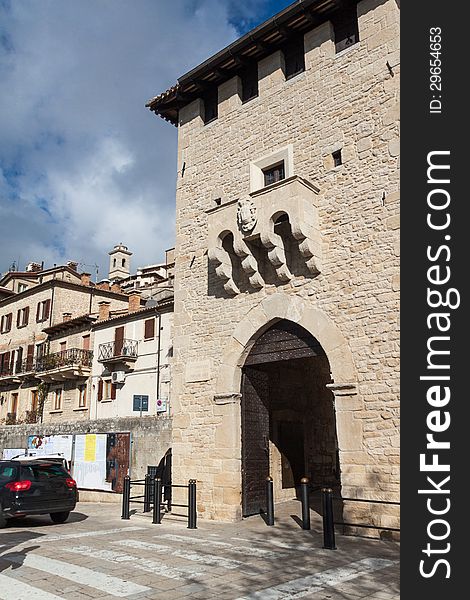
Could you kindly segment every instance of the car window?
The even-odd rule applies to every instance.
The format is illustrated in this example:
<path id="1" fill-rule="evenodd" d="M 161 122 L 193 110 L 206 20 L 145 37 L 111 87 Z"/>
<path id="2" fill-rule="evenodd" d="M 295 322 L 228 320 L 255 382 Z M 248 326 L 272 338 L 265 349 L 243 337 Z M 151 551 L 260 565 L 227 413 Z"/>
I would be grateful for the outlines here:
<path id="1" fill-rule="evenodd" d="M 4 485 L 10 481 L 16 479 L 17 473 L 17 466 L 11 465 L 0 465 L 0 486 Z"/>
<path id="2" fill-rule="evenodd" d="M 22 479 L 31 479 L 37 481 L 47 481 L 59 477 L 63 478 L 63 477 L 68 475 L 61 465 L 55 464 L 39 464 L 35 465 L 22 466 Z"/>

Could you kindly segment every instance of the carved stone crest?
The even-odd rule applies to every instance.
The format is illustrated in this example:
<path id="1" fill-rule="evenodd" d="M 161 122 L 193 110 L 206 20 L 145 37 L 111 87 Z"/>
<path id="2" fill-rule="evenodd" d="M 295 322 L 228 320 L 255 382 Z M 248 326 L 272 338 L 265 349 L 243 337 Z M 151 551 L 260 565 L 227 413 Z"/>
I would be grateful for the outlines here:
<path id="1" fill-rule="evenodd" d="M 251 232 L 254 228 L 257 222 L 257 213 L 255 205 L 251 199 L 238 199 L 237 218 L 237 222 L 239 227 L 244 234 Z"/>

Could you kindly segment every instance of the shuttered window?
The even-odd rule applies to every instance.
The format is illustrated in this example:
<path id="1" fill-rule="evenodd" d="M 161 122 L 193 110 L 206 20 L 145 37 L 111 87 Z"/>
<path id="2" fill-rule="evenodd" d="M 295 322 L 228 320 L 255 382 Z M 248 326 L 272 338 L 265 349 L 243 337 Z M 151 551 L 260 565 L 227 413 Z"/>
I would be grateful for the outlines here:
<path id="1" fill-rule="evenodd" d="M 51 301 L 52 300 L 49 299 L 42 301 L 37 304 L 36 315 L 36 320 L 37 322 L 41 322 L 46 321 L 49 317 L 50 315 Z"/>
<path id="2" fill-rule="evenodd" d="M 29 307 L 30 306 L 19 309 L 17 313 L 17 327 L 19 328 L 27 326 L 29 321 L 29 313 L 30 311 Z"/>
<path id="3" fill-rule="evenodd" d="M 98 398 L 97 396 L 98 401 L 101 401 L 103 398 L 103 380 L 100 379 L 98 382 Z"/>
<path id="4" fill-rule="evenodd" d="M 155 335 L 155 319 L 153 318 L 151 319 L 145 320 L 144 325 L 144 339 L 148 340 L 149 339 L 153 339 Z"/>
<path id="5" fill-rule="evenodd" d="M 1 321 L 0 333 L 6 333 L 10 331 L 11 330 L 12 320 L 12 313 L 8 313 L 8 314 L 2 316 Z"/>

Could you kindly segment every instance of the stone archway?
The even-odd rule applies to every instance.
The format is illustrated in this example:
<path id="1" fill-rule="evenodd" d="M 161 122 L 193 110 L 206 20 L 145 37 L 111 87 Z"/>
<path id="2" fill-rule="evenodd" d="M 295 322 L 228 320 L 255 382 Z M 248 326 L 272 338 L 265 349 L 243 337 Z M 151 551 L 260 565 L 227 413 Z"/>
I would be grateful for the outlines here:
<path id="1" fill-rule="evenodd" d="M 247 313 L 245 317 L 237 326 L 227 344 L 220 365 L 215 387 L 214 402 L 224 408 L 223 414 L 233 422 L 238 421 L 237 432 L 232 429 L 233 442 L 238 445 L 236 438 L 241 439 L 241 428 L 239 407 L 241 395 L 242 369 L 246 359 L 257 339 L 276 322 L 285 319 L 298 324 L 310 333 L 321 345 L 328 359 L 331 371 L 331 382 L 327 386 L 334 395 L 336 419 L 336 430 L 340 460 L 343 467 L 350 462 L 349 455 L 363 449 L 362 419 L 355 417 L 354 412 L 362 410 L 363 404 L 357 393 L 357 376 L 351 350 L 347 341 L 338 328 L 325 313 L 299 297 L 277 293 L 265 299 Z M 343 491 L 348 488 L 348 477 L 342 477 Z"/>

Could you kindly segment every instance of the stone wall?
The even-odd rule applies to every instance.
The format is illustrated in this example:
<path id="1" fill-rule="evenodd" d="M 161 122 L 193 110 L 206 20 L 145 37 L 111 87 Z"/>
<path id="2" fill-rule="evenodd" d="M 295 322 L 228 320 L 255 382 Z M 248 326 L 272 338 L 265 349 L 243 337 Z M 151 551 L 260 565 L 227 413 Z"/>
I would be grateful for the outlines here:
<path id="1" fill-rule="evenodd" d="M 275 52 L 259 62 L 259 96 L 243 105 L 239 97 L 240 81 L 236 76 L 219 87 L 219 118 L 204 126 L 199 99 L 180 110 L 177 194 L 173 397 L 174 417 L 174 474 L 178 479 L 199 478 L 198 510 L 204 517 L 233 519 L 240 516 L 241 465 L 240 450 L 240 368 L 247 350 L 262 330 L 277 319 L 286 318 L 301 324 L 321 342 L 331 364 L 333 383 L 328 387 L 334 392 L 343 494 L 396 501 L 398 495 L 399 457 L 398 443 L 399 343 L 398 321 L 399 283 L 399 145 L 398 141 L 399 45 L 399 11 L 395 0 L 365 0 L 358 4 L 360 43 L 336 55 L 331 23 L 326 23 L 305 34 L 306 71 L 286 82 L 283 74 L 281 52 Z M 290 145 L 293 149 L 293 172 L 320 189 L 316 199 L 322 258 L 321 272 L 315 276 L 301 276 L 229 296 L 208 260 L 208 214 L 218 197 L 229 203 L 250 193 L 250 163 Z M 341 149 L 343 164 L 335 167 L 332 153 Z"/>
<path id="2" fill-rule="evenodd" d="M 28 435 L 61 435 L 93 433 L 131 432 L 131 450 L 130 473 L 132 479 L 142 479 L 146 473 L 147 465 L 157 465 L 165 453 L 171 446 L 171 418 L 159 416 L 159 417 L 105 419 L 82 422 L 73 422 L 54 424 L 15 425 L 6 427 L 0 427 L 0 453 L 5 448 L 27 448 Z M 99 494 L 101 499 L 114 494 L 104 492 Z M 86 498 L 82 495 L 82 499 Z"/>

